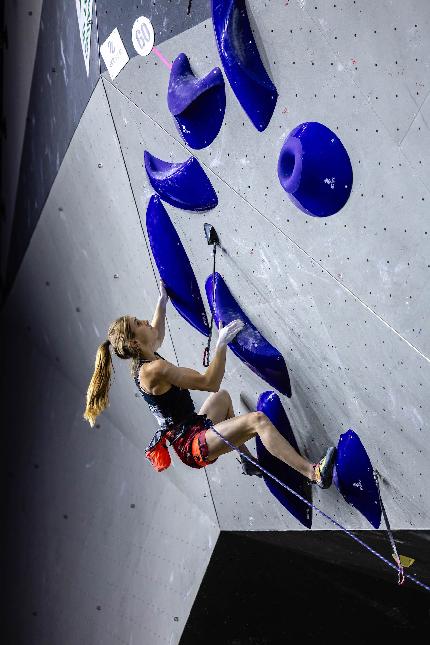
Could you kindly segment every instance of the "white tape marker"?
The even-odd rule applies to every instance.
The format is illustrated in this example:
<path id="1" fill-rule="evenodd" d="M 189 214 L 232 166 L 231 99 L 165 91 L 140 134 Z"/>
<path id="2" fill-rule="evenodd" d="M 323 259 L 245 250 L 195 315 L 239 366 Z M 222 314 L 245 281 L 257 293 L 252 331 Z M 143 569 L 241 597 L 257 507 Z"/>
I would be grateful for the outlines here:
<path id="1" fill-rule="evenodd" d="M 142 16 L 135 20 L 132 30 L 132 39 L 133 45 L 137 53 L 142 56 L 146 56 L 150 54 L 154 44 L 154 32 L 152 24 L 148 18 Z"/>
<path id="2" fill-rule="evenodd" d="M 100 47 L 100 52 L 106 65 L 108 71 L 112 80 L 114 79 L 123 68 L 129 60 L 128 55 L 124 46 L 117 28 L 115 28 L 110 35 Z"/>

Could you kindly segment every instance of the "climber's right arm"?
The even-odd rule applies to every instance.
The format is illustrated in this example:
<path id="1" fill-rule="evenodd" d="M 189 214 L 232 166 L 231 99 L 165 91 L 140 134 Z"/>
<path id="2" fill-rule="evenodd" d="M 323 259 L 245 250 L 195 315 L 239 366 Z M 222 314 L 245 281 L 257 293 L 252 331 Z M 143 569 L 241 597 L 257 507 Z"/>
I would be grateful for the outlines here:
<path id="1" fill-rule="evenodd" d="M 216 392 L 219 390 L 225 371 L 226 354 L 227 344 L 243 329 L 244 325 L 242 320 L 238 319 L 231 322 L 224 328 L 220 321 L 219 331 L 219 335 L 214 356 L 204 374 L 192 369 L 178 367 L 165 360 L 152 361 L 152 368 L 158 376 L 160 380 L 177 386 L 183 389 L 201 390 L 205 391 Z"/>
<path id="2" fill-rule="evenodd" d="M 213 358 L 205 372 L 203 373 L 193 369 L 184 367 L 178 367 L 166 360 L 158 360 L 153 362 L 151 366 L 151 381 L 170 383 L 183 389 L 197 390 L 215 392 L 219 390 L 224 375 L 226 356 L 226 346 L 221 346 L 217 348 Z"/>

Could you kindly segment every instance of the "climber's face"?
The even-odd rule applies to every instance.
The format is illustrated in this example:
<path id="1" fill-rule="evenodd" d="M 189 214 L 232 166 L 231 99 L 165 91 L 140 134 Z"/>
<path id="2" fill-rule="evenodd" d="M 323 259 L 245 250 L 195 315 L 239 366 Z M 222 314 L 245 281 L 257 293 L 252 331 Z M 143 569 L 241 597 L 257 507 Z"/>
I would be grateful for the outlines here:
<path id="1" fill-rule="evenodd" d="M 158 336 L 158 334 L 155 328 L 151 326 L 148 320 L 140 319 L 131 315 L 129 318 L 130 326 L 131 330 L 135 337 L 146 350 L 152 351 Z"/>

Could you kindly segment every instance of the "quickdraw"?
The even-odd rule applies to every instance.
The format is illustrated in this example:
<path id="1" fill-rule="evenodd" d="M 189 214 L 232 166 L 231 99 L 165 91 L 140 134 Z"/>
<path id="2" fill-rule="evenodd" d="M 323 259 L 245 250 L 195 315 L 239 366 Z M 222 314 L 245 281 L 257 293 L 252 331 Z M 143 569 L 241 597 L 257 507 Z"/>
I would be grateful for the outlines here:
<path id="1" fill-rule="evenodd" d="M 215 291 L 216 287 L 215 282 L 215 274 L 216 252 L 217 245 L 220 245 L 218 236 L 213 226 L 205 222 L 204 226 L 205 234 L 209 245 L 213 245 L 213 261 L 212 284 L 212 310 L 208 340 L 208 342 L 203 354 L 203 367 L 209 367 L 210 348 L 215 308 Z"/>

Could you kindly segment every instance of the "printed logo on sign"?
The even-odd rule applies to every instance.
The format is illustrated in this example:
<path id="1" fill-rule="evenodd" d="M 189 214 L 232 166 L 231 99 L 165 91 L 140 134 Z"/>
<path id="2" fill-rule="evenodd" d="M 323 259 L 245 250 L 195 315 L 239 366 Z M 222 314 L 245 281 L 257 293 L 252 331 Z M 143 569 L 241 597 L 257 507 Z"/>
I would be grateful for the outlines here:
<path id="1" fill-rule="evenodd" d="M 124 46 L 117 28 L 115 28 L 105 42 L 100 46 L 100 51 L 111 78 L 114 79 L 127 63 L 129 58 Z"/>
<path id="2" fill-rule="evenodd" d="M 154 32 L 152 24 L 148 18 L 141 16 L 134 22 L 132 30 L 132 39 L 133 45 L 137 53 L 142 56 L 146 56 L 149 55 L 154 45 Z"/>

